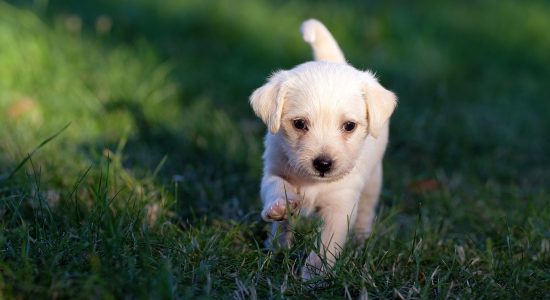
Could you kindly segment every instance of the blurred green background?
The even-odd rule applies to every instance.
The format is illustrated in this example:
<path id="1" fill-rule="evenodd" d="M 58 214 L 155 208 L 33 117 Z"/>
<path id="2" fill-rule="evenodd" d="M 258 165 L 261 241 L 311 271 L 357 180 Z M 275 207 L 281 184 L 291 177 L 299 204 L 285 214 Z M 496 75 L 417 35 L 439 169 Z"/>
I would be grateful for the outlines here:
<path id="1" fill-rule="evenodd" d="M 4 296 L 87 297 L 197 297 L 252 296 L 251 286 L 260 298 L 306 295 L 313 297 L 354 297 L 366 291 L 374 297 L 397 297 L 401 294 L 426 297 L 517 296 L 548 296 L 550 243 L 550 156 L 550 86 L 550 4 L 546 1 L 476 1 L 472 2 L 336 1 L 76 1 L 0 1 L 0 253 L 0 287 Z M 385 161 L 385 185 L 380 207 L 380 234 L 375 233 L 370 248 L 349 252 L 350 257 L 360 252 L 364 263 L 380 260 L 376 271 L 359 265 L 333 276 L 330 289 L 306 290 L 295 275 L 314 233 L 310 232 L 282 259 L 260 249 L 266 225 L 259 221 L 262 138 L 265 128 L 248 107 L 248 96 L 274 70 L 290 68 L 311 58 L 310 49 L 301 39 L 298 28 L 303 20 L 313 17 L 323 21 L 339 42 L 349 62 L 357 68 L 375 70 L 384 86 L 398 94 L 400 104 L 392 117 L 390 142 Z M 70 123 L 68 128 L 33 154 L 17 172 L 12 172 L 40 143 Z M 419 279 L 436 270 L 448 272 L 439 281 Z M 419 235 L 424 252 L 415 253 Z M 254 266 L 273 258 L 265 269 Z M 399 272 L 390 272 L 392 264 L 401 266 Z M 271 287 L 288 281 L 284 290 Z M 404 256 L 416 253 L 412 263 Z"/>

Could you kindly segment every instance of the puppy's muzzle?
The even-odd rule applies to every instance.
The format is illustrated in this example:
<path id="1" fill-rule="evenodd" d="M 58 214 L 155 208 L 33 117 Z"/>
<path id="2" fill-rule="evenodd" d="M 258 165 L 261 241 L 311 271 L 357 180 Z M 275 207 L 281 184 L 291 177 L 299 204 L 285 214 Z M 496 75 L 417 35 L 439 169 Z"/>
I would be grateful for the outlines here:
<path id="1" fill-rule="evenodd" d="M 321 176 L 324 176 L 324 174 L 329 172 L 332 168 L 333 164 L 333 160 L 325 156 L 319 156 L 313 160 L 313 165 L 316 170 L 319 171 Z"/>

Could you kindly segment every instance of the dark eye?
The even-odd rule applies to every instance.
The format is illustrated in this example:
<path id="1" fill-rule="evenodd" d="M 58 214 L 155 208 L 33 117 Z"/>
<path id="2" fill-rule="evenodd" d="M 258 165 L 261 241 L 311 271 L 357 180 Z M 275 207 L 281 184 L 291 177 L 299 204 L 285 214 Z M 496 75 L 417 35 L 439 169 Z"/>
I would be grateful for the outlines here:
<path id="1" fill-rule="evenodd" d="M 305 120 L 301 119 L 295 119 L 294 121 L 293 119 L 293 124 L 296 129 L 301 130 L 307 130 L 307 128 Z"/>
<path id="2" fill-rule="evenodd" d="M 344 122 L 343 129 L 347 132 L 352 132 L 356 127 L 356 123 L 352 122 L 346 122 L 345 124 Z"/>

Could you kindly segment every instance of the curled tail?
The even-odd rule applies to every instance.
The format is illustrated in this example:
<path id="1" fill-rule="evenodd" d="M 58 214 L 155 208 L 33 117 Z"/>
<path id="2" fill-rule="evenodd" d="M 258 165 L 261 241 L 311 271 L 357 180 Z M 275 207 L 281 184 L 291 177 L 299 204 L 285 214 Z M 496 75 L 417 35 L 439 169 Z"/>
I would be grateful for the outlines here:
<path id="1" fill-rule="evenodd" d="M 302 23 L 301 28 L 302 35 L 304 40 L 311 45 L 313 51 L 314 57 L 316 61 L 324 61 L 344 63 L 346 62 L 345 58 L 335 39 L 325 26 L 319 21 L 315 19 L 309 19 Z"/>

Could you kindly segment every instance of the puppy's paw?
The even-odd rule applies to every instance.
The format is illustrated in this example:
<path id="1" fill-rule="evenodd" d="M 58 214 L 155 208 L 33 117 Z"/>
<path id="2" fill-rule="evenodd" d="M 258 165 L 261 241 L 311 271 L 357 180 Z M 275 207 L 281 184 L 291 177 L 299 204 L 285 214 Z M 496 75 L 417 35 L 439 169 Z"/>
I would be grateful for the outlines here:
<path id="1" fill-rule="evenodd" d="M 294 215 L 298 212 L 299 208 L 299 201 L 294 199 L 280 198 L 276 200 L 265 206 L 261 214 L 263 219 L 268 222 L 276 221 L 280 221 L 287 220 L 289 214 Z"/>

